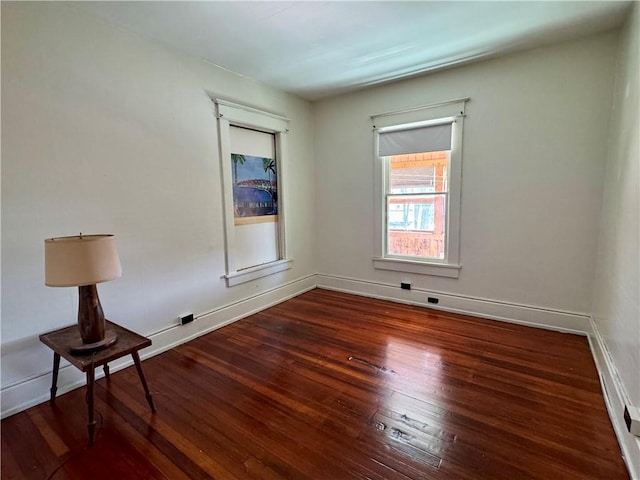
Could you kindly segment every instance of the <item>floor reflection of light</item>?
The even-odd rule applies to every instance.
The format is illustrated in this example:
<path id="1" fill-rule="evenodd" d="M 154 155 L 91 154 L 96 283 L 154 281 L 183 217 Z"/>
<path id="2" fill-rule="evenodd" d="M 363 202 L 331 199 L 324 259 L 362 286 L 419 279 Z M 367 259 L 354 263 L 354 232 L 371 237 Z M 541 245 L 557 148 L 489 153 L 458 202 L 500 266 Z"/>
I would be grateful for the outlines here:
<path id="1" fill-rule="evenodd" d="M 455 436 L 448 432 L 446 426 L 446 411 L 439 400 L 444 390 L 443 363 L 440 352 L 421 343 L 400 339 L 394 339 L 387 342 L 383 365 L 394 372 L 385 378 L 386 387 L 391 390 L 381 403 L 375 417 L 375 428 L 387 437 L 392 444 L 420 456 L 423 460 L 437 467 L 445 452 L 455 442 Z"/>
<path id="2" fill-rule="evenodd" d="M 404 393 L 411 394 L 405 389 L 416 390 L 416 393 L 421 392 L 426 393 L 440 387 L 442 382 L 442 360 L 439 352 L 426 345 L 400 339 L 394 339 L 387 342 L 385 353 L 385 361 L 384 366 L 393 370 L 396 374 L 388 379 L 394 389 L 398 389 Z"/>

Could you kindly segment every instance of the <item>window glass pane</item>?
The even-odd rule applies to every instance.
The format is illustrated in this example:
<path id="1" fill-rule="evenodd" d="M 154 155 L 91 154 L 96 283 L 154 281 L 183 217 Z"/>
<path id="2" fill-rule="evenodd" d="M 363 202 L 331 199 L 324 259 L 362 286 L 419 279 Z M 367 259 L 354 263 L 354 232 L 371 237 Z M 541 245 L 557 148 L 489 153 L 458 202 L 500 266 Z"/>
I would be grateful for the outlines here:
<path id="1" fill-rule="evenodd" d="M 443 260 L 445 256 L 446 212 L 446 194 L 433 194 L 429 195 L 387 195 L 387 255 Z"/>
<path id="2" fill-rule="evenodd" d="M 448 180 L 447 176 L 450 151 L 442 151 L 438 152 L 430 152 L 402 155 L 389 156 L 389 188 L 388 193 L 421 193 L 446 192 L 448 187 Z"/>

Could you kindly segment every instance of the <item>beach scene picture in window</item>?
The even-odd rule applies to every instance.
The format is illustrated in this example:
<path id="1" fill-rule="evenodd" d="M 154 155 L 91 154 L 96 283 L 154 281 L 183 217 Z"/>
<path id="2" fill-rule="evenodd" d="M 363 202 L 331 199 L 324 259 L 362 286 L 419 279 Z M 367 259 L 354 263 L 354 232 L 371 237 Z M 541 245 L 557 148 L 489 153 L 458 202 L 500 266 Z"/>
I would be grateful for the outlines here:
<path id="1" fill-rule="evenodd" d="M 235 226 L 250 223 L 277 222 L 278 204 L 276 159 L 231 153 L 232 168 L 234 218 Z"/>
<path id="2" fill-rule="evenodd" d="M 406 154 L 386 157 L 388 178 L 386 200 L 387 242 L 387 256 L 418 257 L 423 259 L 444 260 L 446 256 L 446 245 L 448 178 L 450 151 L 441 151 Z"/>

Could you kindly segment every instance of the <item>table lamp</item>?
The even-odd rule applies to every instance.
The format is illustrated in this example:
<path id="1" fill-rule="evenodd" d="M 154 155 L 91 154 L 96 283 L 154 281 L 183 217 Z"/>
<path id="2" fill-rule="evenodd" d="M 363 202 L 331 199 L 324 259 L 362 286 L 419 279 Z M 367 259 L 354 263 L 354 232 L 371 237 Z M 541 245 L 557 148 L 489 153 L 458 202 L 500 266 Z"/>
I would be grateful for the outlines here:
<path id="1" fill-rule="evenodd" d="M 106 331 L 104 314 L 95 284 L 112 280 L 122 275 L 121 265 L 116 249 L 115 238 L 112 234 L 83 235 L 78 236 L 61 237 L 45 239 L 45 285 L 55 287 L 78 286 L 79 294 L 78 323 L 82 342 L 71 346 L 72 353 L 87 353 L 104 348 L 114 343 L 117 339 L 115 332 Z"/>

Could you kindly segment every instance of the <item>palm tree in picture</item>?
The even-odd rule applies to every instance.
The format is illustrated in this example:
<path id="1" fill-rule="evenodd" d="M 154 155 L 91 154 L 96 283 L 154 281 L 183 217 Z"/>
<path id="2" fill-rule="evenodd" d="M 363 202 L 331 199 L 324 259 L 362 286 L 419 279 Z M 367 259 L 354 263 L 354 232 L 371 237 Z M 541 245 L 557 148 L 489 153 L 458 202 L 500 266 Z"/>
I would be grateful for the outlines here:
<path id="1" fill-rule="evenodd" d="M 233 175 L 233 184 L 237 186 L 238 180 L 238 173 L 237 171 L 239 163 L 241 165 L 244 164 L 246 160 L 244 155 L 240 154 L 236 154 L 232 153 L 231 157 L 233 164 L 234 169 L 233 170 L 234 174 Z"/>
<path id="2" fill-rule="evenodd" d="M 266 173 L 268 173 L 269 181 L 269 190 L 273 196 L 275 201 L 277 201 L 277 191 L 273 184 L 272 177 L 272 173 L 275 177 L 276 173 L 276 165 L 274 159 L 266 158 L 262 157 L 263 164 L 263 168 Z"/>

